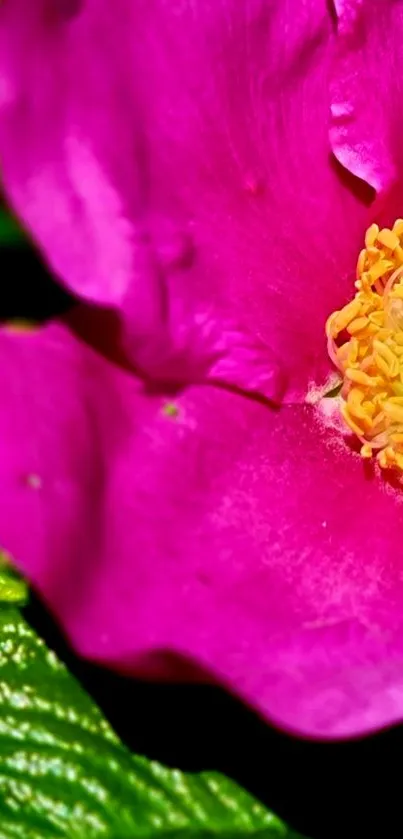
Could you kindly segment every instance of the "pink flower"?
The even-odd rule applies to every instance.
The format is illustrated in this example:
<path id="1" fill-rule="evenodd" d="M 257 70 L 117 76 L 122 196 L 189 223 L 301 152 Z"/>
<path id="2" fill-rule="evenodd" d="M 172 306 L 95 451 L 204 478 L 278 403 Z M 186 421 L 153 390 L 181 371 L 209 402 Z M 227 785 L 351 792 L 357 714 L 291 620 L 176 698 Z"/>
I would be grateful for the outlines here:
<path id="1" fill-rule="evenodd" d="M 399 551 L 403 520 L 402 497 L 389 480 L 369 472 L 338 430 L 327 426 L 307 395 L 312 383 L 323 386 L 331 370 L 324 335 L 326 318 L 353 297 L 356 259 L 368 224 L 391 225 L 403 212 L 399 65 L 402 51 L 403 5 L 382 0 L 298 0 L 114 0 L 9 0 L 0 9 L 0 154 L 7 193 L 60 279 L 79 297 L 117 315 L 118 337 L 96 333 L 97 350 L 85 323 L 90 310 L 80 306 L 69 323 L 55 323 L 32 335 L 1 334 L 0 539 L 39 590 L 80 654 L 127 672 L 173 678 L 186 671 L 221 682 L 277 724 L 311 736 L 343 736 L 367 731 L 403 717 L 403 563 Z"/>

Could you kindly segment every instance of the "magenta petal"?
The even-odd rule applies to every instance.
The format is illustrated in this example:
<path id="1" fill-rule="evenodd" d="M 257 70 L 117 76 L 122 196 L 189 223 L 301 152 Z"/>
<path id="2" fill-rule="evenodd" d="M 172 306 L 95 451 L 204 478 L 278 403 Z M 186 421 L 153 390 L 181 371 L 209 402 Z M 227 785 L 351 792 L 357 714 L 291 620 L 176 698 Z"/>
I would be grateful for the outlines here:
<path id="1" fill-rule="evenodd" d="M 344 736 L 371 730 L 403 717 L 403 578 L 400 546 L 403 523 L 402 499 L 383 481 L 366 474 L 362 461 L 320 427 L 311 407 L 287 407 L 275 412 L 249 399 L 210 387 L 191 388 L 173 404 L 142 393 L 130 377 L 79 343 L 62 327 L 53 327 L 33 337 L 1 335 L 0 478 L 0 530 L 3 548 L 9 549 L 49 604 L 79 653 L 128 673 L 176 675 L 175 659 L 187 662 L 232 690 L 277 724 L 310 736 Z"/>
<path id="2" fill-rule="evenodd" d="M 322 329 L 328 314 L 350 298 L 356 259 L 366 225 L 374 219 L 352 188 L 343 183 L 332 157 L 328 133 L 330 106 L 329 84 L 335 43 L 333 20 L 324 0 L 295 3 L 259 0 L 140 0 L 90 0 L 76 4 L 15 0 L 2 6 L 0 20 L 0 152 L 4 181 L 10 198 L 46 254 L 54 270 L 75 293 L 120 312 L 126 345 L 138 370 L 155 380 L 182 382 L 215 381 L 280 399 L 287 384 L 289 395 L 305 393 L 309 380 L 322 381 L 330 370 Z"/>
<path id="3" fill-rule="evenodd" d="M 334 0 L 338 21 L 338 38 L 332 90 L 332 109 L 333 125 L 331 136 L 334 151 L 340 162 L 351 172 L 366 181 L 379 192 L 387 190 L 401 178 L 403 159 L 401 138 L 402 130 L 401 112 L 397 104 L 402 99 L 403 89 L 400 68 L 402 58 L 403 6 L 398 2 L 385 2 L 381 0 Z"/>

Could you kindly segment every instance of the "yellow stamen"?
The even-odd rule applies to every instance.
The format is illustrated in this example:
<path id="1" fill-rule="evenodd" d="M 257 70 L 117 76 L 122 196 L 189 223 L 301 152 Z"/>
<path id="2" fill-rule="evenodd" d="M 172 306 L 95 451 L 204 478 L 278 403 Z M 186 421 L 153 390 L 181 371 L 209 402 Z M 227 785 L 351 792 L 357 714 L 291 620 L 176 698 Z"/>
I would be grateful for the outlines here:
<path id="1" fill-rule="evenodd" d="M 356 318 L 350 322 L 347 326 L 347 330 L 349 334 L 354 335 L 364 329 L 368 324 L 368 320 L 365 316 Z"/>
<path id="2" fill-rule="evenodd" d="M 376 281 L 387 274 L 394 266 L 393 262 L 386 260 L 382 259 L 376 263 L 368 270 L 369 279 L 372 286 Z"/>
<path id="3" fill-rule="evenodd" d="M 376 387 L 379 383 L 379 377 L 372 377 L 367 374 L 361 370 L 357 370 L 349 368 L 345 372 L 346 377 L 351 381 L 368 387 Z"/>
<path id="4" fill-rule="evenodd" d="M 358 258 L 357 265 L 357 279 L 358 281 L 365 268 L 367 257 L 367 250 L 364 248 L 360 253 Z"/>
<path id="5" fill-rule="evenodd" d="M 368 317 L 369 321 L 375 325 L 380 328 L 383 324 L 384 319 L 384 315 L 382 311 L 377 311 L 369 314 Z"/>
<path id="6" fill-rule="evenodd" d="M 403 263 L 403 249 L 399 244 L 395 249 L 393 253 L 394 259 L 398 261 L 399 263 Z"/>
<path id="7" fill-rule="evenodd" d="M 365 243 L 366 249 L 374 245 L 376 241 L 379 231 L 379 226 L 374 223 L 367 229 L 365 236 Z"/>
<path id="8" fill-rule="evenodd" d="M 398 360 L 396 356 L 389 346 L 385 343 L 374 338 L 373 345 L 374 349 L 384 360 L 390 369 L 393 369 L 396 364 L 398 364 Z M 398 370 L 396 374 L 397 376 Z"/>
<path id="9" fill-rule="evenodd" d="M 362 436 L 364 432 L 363 430 L 351 415 L 348 408 L 346 404 L 343 404 L 341 408 L 341 412 L 344 419 L 347 424 L 354 433 L 358 436 Z"/>
<path id="10" fill-rule="evenodd" d="M 396 423 L 403 423 L 403 407 L 398 406 L 393 404 L 389 401 L 384 404 L 383 408 L 385 413 L 390 419 Z"/>
<path id="11" fill-rule="evenodd" d="M 326 326 L 329 351 L 344 380 L 340 393 L 342 415 L 347 426 L 362 441 L 361 456 L 368 459 L 375 453 L 381 469 L 393 468 L 403 471 L 403 219 L 397 219 L 392 228 L 380 228 L 374 222 L 365 233 L 365 246 L 358 256 L 355 287 L 356 292 L 352 300 L 328 318 Z"/>
<path id="12" fill-rule="evenodd" d="M 400 242 L 398 236 L 391 230 L 384 228 L 378 233 L 377 237 L 377 241 L 382 245 L 392 251 L 399 246 Z"/>
<path id="13" fill-rule="evenodd" d="M 349 323 L 354 320 L 361 309 L 360 301 L 354 300 L 347 304 L 341 312 L 335 313 L 334 320 L 330 323 L 329 330 L 333 337 L 346 328 Z"/>
<path id="14" fill-rule="evenodd" d="M 370 418 L 363 406 L 364 394 L 361 389 L 356 387 L 352 387 L 347 396 L 347 405 L 350 413 L 359 420 L 365 421 L 363 422 L 367 424 Z"/>

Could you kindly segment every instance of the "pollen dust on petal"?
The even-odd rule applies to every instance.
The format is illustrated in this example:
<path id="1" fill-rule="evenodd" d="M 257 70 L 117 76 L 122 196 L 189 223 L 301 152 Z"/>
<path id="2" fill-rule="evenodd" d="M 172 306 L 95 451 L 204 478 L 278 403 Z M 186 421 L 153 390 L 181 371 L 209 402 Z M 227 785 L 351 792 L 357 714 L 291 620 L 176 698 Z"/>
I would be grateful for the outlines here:
<path id="1" fill-rule="evenodd" d="M 375 224 L 370 225 L 365 236 L 365 246 L 359 255 L 357 265 L 356 292 L 352 300 L 328 318 L 326 328 L 329 354 L 343 379 L 339 402 L 341 415 L 345 424 L 361 442 L 361 455 L 365 460 L 375 456 L 380 468 L 394 468 L 403 472 L 403 219 L 398 219 L 391 229 L 381 229 Z"/>

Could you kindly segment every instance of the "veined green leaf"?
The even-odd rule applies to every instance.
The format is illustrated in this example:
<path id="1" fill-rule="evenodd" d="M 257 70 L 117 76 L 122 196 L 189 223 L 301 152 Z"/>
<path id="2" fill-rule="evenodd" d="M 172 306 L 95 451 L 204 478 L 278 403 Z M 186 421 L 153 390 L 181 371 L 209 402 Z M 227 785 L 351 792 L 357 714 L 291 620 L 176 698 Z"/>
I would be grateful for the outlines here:
<path id="1" fill-rule="evenodd" d="M 284 823 L 231 781 L 217 773 L 186 774 L 133 754 L 121 743 L 96 706 L 79 684 L 24 620 L 18 609 L 4 603 L 0 607 L 0 839 L 102 839 L 151 839 L 205 839 L 209 837 L 267 839 L 299 839 Z M 0 572 L 5 579 L 8 573 L 6 563 Z M 13 585 L 15 578 L 12 574 L 8 585 Z"/>

